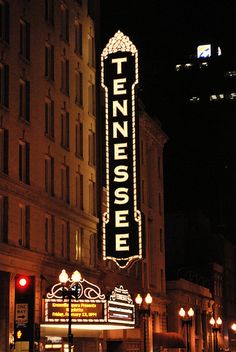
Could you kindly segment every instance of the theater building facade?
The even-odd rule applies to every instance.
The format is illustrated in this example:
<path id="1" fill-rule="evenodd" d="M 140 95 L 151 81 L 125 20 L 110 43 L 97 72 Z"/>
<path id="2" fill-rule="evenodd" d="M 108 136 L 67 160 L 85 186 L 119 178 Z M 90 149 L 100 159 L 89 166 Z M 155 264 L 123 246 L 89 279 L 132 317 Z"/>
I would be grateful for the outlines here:
<path id="1" fill-rule="evenodd" d="M 140 171 L 136 186 L 142 217 L 142 227 L 138 226 L 138 244 L 142 243 L 142 253 L 139 248 L 133 264 L 124 267 L 104 256 L 101 213 L 107 208 L 107 187 L 102 183 L 98 148 L 102 148 L 97 124 L 99 108 L 96 98 L 98 90 L 96 52 L 97 19 L 94 13 L 99 1 L 76 0 L 53 0 L 13 1 L 1 0 L 0 4 L 1 14 L 0 46 L 1 50 L 0 67 L 1 72 L 0 119 L 0 276 L 1 282 L 0 299 L 0 351 L 68 351 L 68 302 L 60 297 L 59 276 L 63 268 L 70 275 L 77 270 L 81 275 L 78 303 L 72 302 L 73 351 L 89 352 L 124 351 L 137 352 L 143 350 L 144 336 L 147 349 L 153 351 L 153 333 L 166 330 L 165 252 L 164 234 L 163 175 L 162 162 L 163 148 L 167 139 L 158 121 L 150 118 L 141 105 L 137 109 L 139 136 L 136 141 L 137 151 L 137 167 Z M 134 299 L 138 292 L 143 296 L 150 292 L 153 300 L 144 332 L 142 321 L 143 317 L 138 313 Z M 121 232 L 115 247 L 123 250 L 127 243 Z M 118 197 L 121 201 L 125 193 L 120 192 Z M 119 148 L 118 155 L 123 153 Z"/>

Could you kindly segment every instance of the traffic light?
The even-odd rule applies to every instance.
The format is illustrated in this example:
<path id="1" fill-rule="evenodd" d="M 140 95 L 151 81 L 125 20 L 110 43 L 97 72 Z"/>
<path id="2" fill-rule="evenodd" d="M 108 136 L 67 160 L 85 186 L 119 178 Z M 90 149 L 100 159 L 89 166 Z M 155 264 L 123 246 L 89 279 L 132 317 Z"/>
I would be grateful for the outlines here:
<path id="1" fill-rule="evenodd" d="M 34 276 L 18 275 L 15 278 L 15 330 L 14 328 L 15 344 L 19 341 L 28 341 L 30 347 L 33 343 L 34 333 L 34 309 L 35 287 Z"/>

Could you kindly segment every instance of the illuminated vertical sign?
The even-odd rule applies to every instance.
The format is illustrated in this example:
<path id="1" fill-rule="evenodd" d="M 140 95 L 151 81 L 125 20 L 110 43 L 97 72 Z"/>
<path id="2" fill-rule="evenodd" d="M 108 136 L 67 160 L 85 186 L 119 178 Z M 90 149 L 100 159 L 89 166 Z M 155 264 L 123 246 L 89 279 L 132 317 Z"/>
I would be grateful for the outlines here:
<path id="1" fill-rule="evenodd" d="M 136 120 L 135 103 L 135 92 L 138 81 L 138 53 L 136 48 L 130 40 L 122 32 L 118 31 L 109 41 L 102 53 L 101 58 L 101 74 L 102 86 L 105 92 L 105 122 L 106 186 L 107 195 L 106 204 L 106 211 L 103 215 L 103 260 L 114 260 L 119 267 L 124 268 L 134 260 L 142 258 L 142 237 L 141 230 L 142 224 L 141 213 L 138 209 L 137 166 L 136 160 L 137 152 L 136 138 L 137 134 L 138 123 Z"/>

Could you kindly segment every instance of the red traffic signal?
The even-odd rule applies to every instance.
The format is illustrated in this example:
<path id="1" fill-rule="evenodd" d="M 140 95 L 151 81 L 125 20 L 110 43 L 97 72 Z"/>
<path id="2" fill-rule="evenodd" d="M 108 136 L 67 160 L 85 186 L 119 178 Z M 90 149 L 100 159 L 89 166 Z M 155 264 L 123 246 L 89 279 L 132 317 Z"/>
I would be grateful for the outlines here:
<path id="1" fill-rule="evenodd" d="M 20 276 L 16 278 L 16 287 L 20 289 L 24 289 L 28 287 L 30 282 L 30 281 L 29 277 L 25 276 Z"/>

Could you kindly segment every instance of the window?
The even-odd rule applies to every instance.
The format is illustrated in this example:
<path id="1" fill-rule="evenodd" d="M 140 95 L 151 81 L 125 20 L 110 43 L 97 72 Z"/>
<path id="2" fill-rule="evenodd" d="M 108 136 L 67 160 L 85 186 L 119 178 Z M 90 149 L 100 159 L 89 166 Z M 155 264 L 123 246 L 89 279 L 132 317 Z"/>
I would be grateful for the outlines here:
<path id="1" fill-rule="evenodd" d="M 8 43 L 9 43 L 9 4 L 7 1 L 3 0 L 1 0 L 0 5 L 0 39 L 5 42 Z"/>
<path id="2" fill-rule="evenodd" d="M 22 18 L 20 21 L 20 54 L 24 59 L 29 60 L 30 60 L 30 24 L 24 20 Z"/>
<path id="3" fill-rule="evenodd" d="M 45 190 L 49 195 L 54 196 L 54 158 L 48 155 L 46 155 L 45 160 Z"/>
<path id="4" fill-rule="evenodd" d="M 91 130 L 89 132 L 89 137 L 88 135 L 89 141 L 89 164 L 94 166 L 96 163 L 96 137 L 95 133 Z"/>
<path id="5" fill-rule="evenodd" d="M 83 106 L 83 73 L 79 71 L 80 72 L 76 72 L 75 81 L 75 101 L 77 105 Z"/>
<path id="6" fill-rule="evenodd" d="M 8 139 L 9 141 L 8 134 L 8 130 L 3 128 L 0 128 L 0 171 L 4 173 L 8 174 Z"/>
<path id="7" fill-rule="evenodd" d="M 19 89 L 19 115 L 22 120 L 29 122 L 30 120 L 30 82 L 25 80 L 20 80 Z"/>
<path id="8" fill-rule="evenodd" d="M 62 222 L 61 227 L 61 256 L 69 260 L 70 256 L 70 229 L 69 222 Z"/>
<path id="9" fill-rule="evenodd" d="M 7 243 L 8 241 L 8 198 L 9 197 L 0 195 L 0 241 L 3 242 Z"/>
<path id="10" fill-rule="evenodd" d="M 96 264 L 96 238 L 95 234 L 91 234 L 90 237 L 90 266 L 94 267 Z"/>
<path id="11" fill-rule="evenodd" d="M 96 106 L 95 89 L 95 85 L 91 83 L 90 82 L 88 89 L 88 97 L 89 101 L 88 112 L 93 115 L 97 114 L 96 113 Z"/>
<path id="12" fill-rule="evenodd" d="M 23 205 L 21 203 L 19 207 L 20 211 L 20 219 L 19 244 L 24 247 L 29 248 L 30 248 L 30 207 L 27 205 Z"/>
<path id="13" fill-rule="evenodd" d="M 19 180 L 27 184 L 30 184 L 30 146 L 28 142 L 20 141 L 19 144 Z"/>
<path id="14" fill-rule="evenodd" d="M 89 182 L 89 210 L 90 214 L 95 216 L 96 214 L 96 188 L 95 181 L 94 183 L 91 179 Z"/>
<path id="15" fill-rule="evenodd" d="M 63 111 L 61 114 L 61 146 L 66 149 L 69 149 L 69 112 Z"/>
<path id="16" fill-rule="evenodd" d="M 61 62 L 61 90 L 65 95 L 69 95 L 69 60 L 65 59 L 64 58 Z"/>
<path id="17" fill-rule="evenodd" d="M 66 7 L 66 6 L 62 4 L 61 7 L 61 37 L 65 42 L 69 42 L 69 11 Z"/>
<path id="18" fill-rule="evenodd" d="M 75 53 L 81 55 L 81 57 L 83 53 L 82 48 L 83 50 L 82 33 L 82 24 L 80 23 L 75 23 Z"/>
<path id="19" fill-rule="evenodd" d="M 54 81 L 54 46 L 49 44 L 46 44 L 45 49 L 45 76 L 48 80 L 53 81 Z"/>
<path id="20" fill-rule="evenodd" d="M 54 0 L 45 0 L 45 12 L 44 14 L 45 20 L 48 24 L 53 25 L 54 25 Z"/>
<path id="21" fill-rule="evenodd" d="M 95 67 L 95 40 L 93 36 L 89 35 L 88 36 L 88 49 L 89 51 L 88 56 L 89 60 L 88 62 L 89 66 L 93 67 L 94 69 Z"/>
<path id="22" fill-rule="evenodd" d="M 84 235 L 83 230 L 83 228 L 79 228 L 81 229 L 75 231 L 75 260 L 82 262 L 82 256 L 83 240 Z"/>
<path id="23" fill-rule="evenodd" d="M 76 149 L 75 153 L 77 157 L 83 158 L 83 124 L 80 120 L 76 125 L 75 131 Z"/>
<path id="24" fill-rule="evenodd" d="M 83 210 L 83 174 L 82 176 L 79 172 L 76 176 L 75 183 L 75 191 L 76 193 L 75 198 L 75 204 L 78 209 Z"/>
<path id="25" fill-rule="evenodd" d="M 70 200 L 70 171 L 69 166 L 65 165 L 62 165 L 61 172 L 61 199 L 67 203 L 69 204 Z"/>
<path id="26" fill-rule="evenodd" d="M 45 231 L 45 237 L 44 246 L 45 252 L 49 253 L 53 255 L 54 255 L 55 247 L 55 217 L 52 215 L 47 214 L 45 217 L 45 225 L 44 223 Z"/>
<path id="27" fill-rule="evenodd" d="M 50 99 L 47 99 L 45 103 L 45 135 L 50 138 L 53 139 L 54 139 L 54 101 Z"/>
<path id="28" fill-rule="evenodd" d="M 0 104 L 5 107 L 8 108 L 9 106 L 9 66 L 5 64 L 1 63 L 0 64 Z"/>
<path id="29" fill-rule="evenodd" d="M 82 174 L 79 174 L 79 206 L 80 210 L 83 210 L 84 208 L 84 179 Z"/>

